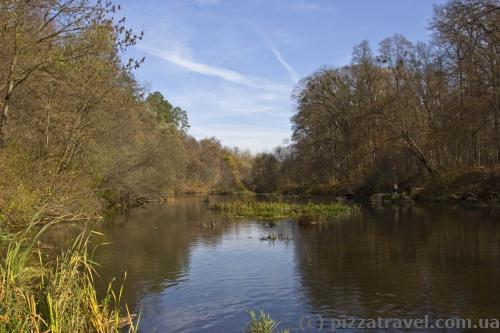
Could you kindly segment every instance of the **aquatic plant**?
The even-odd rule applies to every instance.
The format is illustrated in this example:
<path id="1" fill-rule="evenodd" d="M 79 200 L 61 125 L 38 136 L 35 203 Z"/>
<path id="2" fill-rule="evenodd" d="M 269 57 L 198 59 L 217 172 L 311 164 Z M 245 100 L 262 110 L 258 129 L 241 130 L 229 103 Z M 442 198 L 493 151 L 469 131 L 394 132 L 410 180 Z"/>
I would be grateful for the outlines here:
<path id="1" fill-rule="evenodd" d="M 263 241 L 267 240 L 268 241 L 284 240 L 288 240 L 289 239 L 287 234 L 277 234 L 272 232 L 265 236 L 258 238 Z"/>
<path id="2" fill-rule="evenodd" d="M 202 223 L 201 226 L 203 228 L 207 228 L 212 229 L 216 227 L 216 225 L 214 221 L 211 220 L 207 223 Z"/>
<path id="3" fill-rule="evenodd" d="M 220 212 L 225 215 L 233 217 L 239 217 L 254 218 L 266 220 L 280 220 L 289 218 L 297 220 L 300 222 L 315 223 L 326 222 L 340 216 L 344 216 L 352 214 L 357 211 L 357 207 L 339 203 L 331 203 L 321 204 L 309 203 L 303 204 L 279 202 L 261 202 L 250 200 L 244 201 L 218 202 L 209 206 L 212 210 Z"/>
<path id="4" fill-rule="evenodd" d="M 248 333 L 287 333 L 290 331 L 286 330 L 278 331 L 276 330 L 279 324 L 279 323 L 271 318 L 270 315 L 261 310 L 258 316 L 255 311 L 248 311 L 250 318 L 250 322 L 246 328 L 245 332 Z"/>
<path id="5" fill-rule="evenodd" d="M 120 304 L 123 286 L 115 294 L 110 283 L 106 294 L 99 301 L 94 284 L 94 264 L 88 250 L 89 238 L 94 232 L 81 233 L 74 241 L 70 248 L 53 260 L 46 263 L 42 260 L 43 256 L 36 246 L 41 235 L 49 225 L 41 229 L 34 237 L 29 237 L 34 233 L 33 226 L 15 235 L 7 242 L 5 254 L 0 264 L 0 332 L 45 332 L 49 333 L 76 332 L 114 333 L 121 331 L 126 327 L 125 332 L 136 332 L 140 320 L 130 313 L 125 305 L 126 316 L 120 316 Z"/>

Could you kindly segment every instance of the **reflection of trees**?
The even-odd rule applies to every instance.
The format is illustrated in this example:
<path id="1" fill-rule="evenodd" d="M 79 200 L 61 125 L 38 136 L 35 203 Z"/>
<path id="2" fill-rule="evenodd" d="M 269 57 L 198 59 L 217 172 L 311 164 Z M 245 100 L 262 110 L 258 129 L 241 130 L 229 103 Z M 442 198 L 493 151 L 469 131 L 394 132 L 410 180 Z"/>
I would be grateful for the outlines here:
<path id="1" fill-rule="evenodd" d="M 500 226 L 494 223 L 495 218 L 479 212 L 452 211 L 448 209 L 438 209 L 426 210 L 415 206 L 403 209 L 395 207 L 384 210 L 364 210 L 363 217 L 337 223 L 321 228 L 311 228 L 303 231 L 295 246 L 299 270 L 304 290 L 313 308 L 331 317 L 342 314 L 361 316 L 405 316 L 430 314 L 443 316 L 458 315 L 470 317 L 495 317 L 500 307 L 500 290 L 497 286 L 500 279 Z"/>
<path id="2" fill-rule="evenodd" d="M 100 265 L 97 270 L 99 275 L 97 282 L 99 291 L 103 291 L 114 277 L 121 281 L 126 270 L 127 274 L 123 299 L 132 309 L 137 305 L 137 301 L 150 292 L 159 292 L 182 279 L 188 268 L 191 247 L 200 241 L 207 245 L 216 245 L 224 231 L 229 227 L 229 223 L 225 223 L 224 218 L 213 214 L 207 209 L 200 198 L 170 199 L 166 204 L 149 206 L 132 210 L 126 214 L 118 215 L 94 229 L 103 233 L 104 237 L 96 237 L 95 241 L 99 243 L 110 243 L 97 248 L 94 258 Z M 61 243 L 72 239 L 78 231 L 66 228 L 59 228 L 50 233 L 49 237 Z M 202 224 L 212 220 L 216 224 L 215 228 L 202 228 Z"/>
<path id="3" fill-rule="evenodd" d="M 161 205 L 131 211 L 129 215 L 117 216 L 116 221 L 127 219 L 127 223 L 117 226 L 111 223 L 103 231 L 106 235 L 106 241 L 111 242 L 97 256 L 97 261 L 103 264 L 99 271 L 105 282 L 120 272 L 127 271 L 126 292 L 126 300 L 131 305 L 144 294 L 161 291 L 170 285 L 175 284 L 186 274 L 188 268 L 191 248 L 198 242 L 216 245 L 221 235 L 227 226 L 220 216 L 214 215 L 208 210 L 199 198 L 187 198 L 183 199 L 172 199 L 165 205 Z M 200 226 L 210 220 L 216 223 L 216 228 L 204 228 Z"/>

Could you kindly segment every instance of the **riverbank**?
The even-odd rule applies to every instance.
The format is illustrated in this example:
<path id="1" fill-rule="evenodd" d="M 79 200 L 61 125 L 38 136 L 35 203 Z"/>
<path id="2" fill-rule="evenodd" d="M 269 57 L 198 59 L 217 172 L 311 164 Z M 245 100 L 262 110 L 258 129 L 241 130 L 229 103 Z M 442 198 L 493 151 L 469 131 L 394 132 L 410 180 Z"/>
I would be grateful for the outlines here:
<path id="1" fill-rule="evenodd" d="M 442 173 L 434 177 L 427 176 L 422 178 L 398 182 L 398 192 L 394 195 L 393 184 L 382 184 L 368 180 L 330 185 L 317 184 L 309 186 L 288 188 L 271 195 L 290 195 L 302 197 L 306 196 L 333 197 L 340 201 L 349 200 L 366 200 L 380 198 L 395 202 L 402 201 L 429 202 L 435 202 L 466 205 L 500 205 L 500 165 L 495 168 L 475 168 L 464 170 Z"/>
<path id="2" fill-rule="evenodd" d="M 415 195 L 416 199 L 420 201 L 431 201 L 448 202 L 453 204 L 457 203 L 482 204 L 500 204 L 500 165 L 495 168 L 476 168 L 464 171 L 457 171 L 444 174 L 439 181 L 435 182 L 429 181 L 423 187 L 420 192 Z"/>

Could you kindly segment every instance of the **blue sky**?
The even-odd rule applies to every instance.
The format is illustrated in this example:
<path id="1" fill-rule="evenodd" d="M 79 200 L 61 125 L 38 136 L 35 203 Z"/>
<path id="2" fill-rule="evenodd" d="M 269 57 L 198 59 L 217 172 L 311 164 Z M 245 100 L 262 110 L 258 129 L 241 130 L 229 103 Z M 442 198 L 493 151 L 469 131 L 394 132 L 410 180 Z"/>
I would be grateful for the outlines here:
<path id="1" fill-rule="evenodd" d="M 434 4 L 443 4 L 443 0 L 213 0 L 118 0 L 129 26 L 145 32 L 144 40 L 129 50 L 127 56 L 146 57 L 146 62 L 135 73 L 137 79 L 151 91 L 159 91 L 173 104 L 187 110 L 191 125 L 190 134 L 197 138 L 216 136 L 224 145 L 257 151 L 270 150 L 290 137 L 294 106 L 291 95 L 297 81 L 324 65 L 342 66 L 349 63 L 353 46 L 366 39 L 375 50 L 381 40 L 396 33 L 402 33 L 412 42 L 429 40 L 429 33 L 425 28 L 431 16 Z"/>

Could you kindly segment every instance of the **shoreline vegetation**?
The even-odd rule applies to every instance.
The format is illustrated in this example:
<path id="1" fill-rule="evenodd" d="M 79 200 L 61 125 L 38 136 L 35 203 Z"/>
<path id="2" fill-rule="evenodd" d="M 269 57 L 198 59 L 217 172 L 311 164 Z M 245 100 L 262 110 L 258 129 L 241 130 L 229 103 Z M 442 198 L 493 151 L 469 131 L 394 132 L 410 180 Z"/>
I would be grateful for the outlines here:
<path id="1" fill-rule="evenodd" d="M 131 314 L 125 304 L 125 315 L 122 314 L 121 299 L 123 284 L 116 293 L 110 284 L 105 295 L 97 295 L 94 285 L 96 275 L 89 245 L 89 237 L 96 236 L 95 232 L 83 232 L 76 237 L 69 249 L 58 255 L 56 260 L 44 261 L 45 255 L 37 246 L 40 236 L 54 223 L 48 223 L 36 232 L 33 224 L 26 229 L 14 235 L 0 244 L 0 250 L 6 248 L 0 266 L 0 332 L 49 332 L 53 333 L 64 332 L 84 333 L 89 332 L 102 333 L 137 332 L 140 319 L 140 315 Z"/>
<path id="2" fill-rule="evenodd" d="M 328 222 L 340 217 L 352 215 L 358 211 L 358 207 L 348 205 L 341 203 L 329 203 L 325 204 L 307 203 L 303 204 L 279 202 L 262 202 L 251 200 L 243 201 L 219 202 L 208 205 L 210 209 L 230 217 L 253 218 L 257 219 L 274 221 L 288 219 L 296 220 L 300 223 L 323 223 Z"/>

